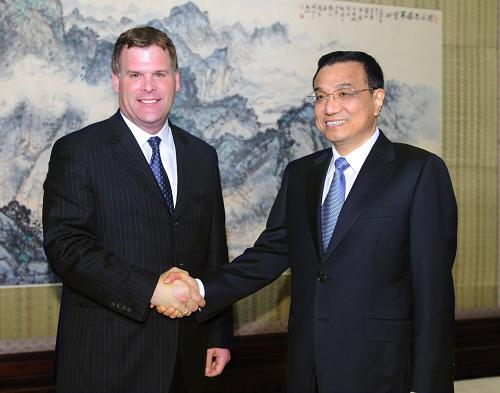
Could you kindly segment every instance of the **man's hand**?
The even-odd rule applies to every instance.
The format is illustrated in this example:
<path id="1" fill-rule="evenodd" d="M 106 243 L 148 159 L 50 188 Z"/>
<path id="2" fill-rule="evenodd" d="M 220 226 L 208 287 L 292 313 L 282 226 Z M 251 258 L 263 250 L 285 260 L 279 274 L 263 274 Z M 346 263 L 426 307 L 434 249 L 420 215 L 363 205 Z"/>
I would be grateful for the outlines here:
<path id="1" fill-rule="evenodd" d="M 214 377 L 222 373 L 226 365 L 230 360 L 230 350 L 225 348 L 209 348 L 207 351 L 205 374 L 206 377 Z"/>
<path id="2" fill-rule="evenodd" d="M 177 280 L 182 280 L 192 288 L 196 290 L 199 294 L 199 288 L 198 284 L 195 279 L 191 277 L 187 271 L 180 269 L 176 267 L 173 267 L 163 274 L 162 277 L 164 277 L 164 283 L 169 284 Z"/>
<path id="3" fill-rule="evenodd" d="M 205 301 L 199 294 L 198 286 L 193 279 L 194 287 L 190 281 L 178 280 L 169 283 L 165 283 L 165 279 L 169 272 L 173 271 L 189 277 L 188 273 L 180 269 L 173 268 L 161 275 L 159 279 L 155 290 L 151 299 L 151 307 L 156 307 L 157 311 L 171 318 L 178 318 L 189 315 L 205 305 Z M 191 284 L 190 286 L 187 282 Z"/>

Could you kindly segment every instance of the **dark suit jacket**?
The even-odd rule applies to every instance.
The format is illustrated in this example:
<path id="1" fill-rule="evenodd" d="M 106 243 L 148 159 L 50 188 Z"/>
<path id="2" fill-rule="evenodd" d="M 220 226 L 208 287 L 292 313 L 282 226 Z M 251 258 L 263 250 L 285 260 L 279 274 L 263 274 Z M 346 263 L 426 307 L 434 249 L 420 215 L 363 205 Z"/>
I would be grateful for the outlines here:
<path id="1" fill-rule="evenodd" d="M 451 271 L 456 249 L 457 209 L 449 174 L 443 161 L 435 155 L 408 145 L 390 142 L 382 133 L 368 156 L 342 208 L 330 246 L 324 256 L 321 250 L 320 207 L 324 180 L 332 154 L 330 148 L 289 163 L 265 229 L 254 246 L 205 282 L 207 306 L 200 315 L 200 320 L 208 319 L 220 309 L 266 285 L 290 267 L 292 272 L 291 299 L 288 332 L 288 392 L 301 393 L 310 392 L 314 368 L 320 393 L 408 393 L 410 389 L 420 393 L 453 393 L 454 290 Z"/>
<path id="2" fill-rule="evenodd" d="M 232 331 L 231 315 L 226 313 L 208 325 L 198 325 L 193 317 L 177 320 L 166 318 L 149 309 L 149 303 L 160 274 L 173 266 L 178 266 L 201 278 L 227 260 L 224 211 L 216 151 L 206 143 L 171 124 L 176 150 L 178 170 L 178 192 L 175 213 L 171 216 L 150 168 L 133 135 L 118 112 L 113 117 L 65 136 L 56 142 L 53 148 L 44 189 L 43 220 L 45 250 L 52 268 L 62 281 L 63 285 L 57 343 L 57 387 L 60 392 L 124 393 L 131 392 L 157 393 L 168 392 L 178 350 L 181 354 L 182 365 L 189 391 L 199 393 L 202 385 L 207 347 L 228 347 Z"/>

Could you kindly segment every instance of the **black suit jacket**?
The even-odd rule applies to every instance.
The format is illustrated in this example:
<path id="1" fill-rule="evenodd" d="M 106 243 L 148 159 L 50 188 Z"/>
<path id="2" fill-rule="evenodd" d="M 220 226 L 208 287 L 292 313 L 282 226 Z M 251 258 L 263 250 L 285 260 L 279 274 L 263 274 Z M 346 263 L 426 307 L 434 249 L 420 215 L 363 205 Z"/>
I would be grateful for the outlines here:
<path id="1" fill-rule="evenodd" d="M 319 393 L 406 393 L 412 390 L 418 393 L 453 393 L 454 290 L 451 270 L 456 250 L 457 213 L 455 199 L 448 171 L 440 158 L 426 151 L 404 144 L 392 143 L 381 133 L 366 160 L 343 206 L 329 247 L 324 256 L 321 247 L 320 208 L 324 180 L 332 154 L 331 149 L 320 151 L 289 164 L 264 231 L 255 244 L 205 282 L 207 306 L 200 315 L 200 320 L 208 319 L 220 309 L 266 285 L 290 266 L 292 275 L 291 298 L 288 332 L 288 392 L 301 393 L 310 391 L 315 370 Z"/>
<path id="2" fill-rule="evenodd" d="M 62 392 L 122 393 L 129 392 L 168 392 L 178 350 L 189 391 L 199 393 L 202 385 L 207 347 L 227 347 L 232 333 L 231 313 L 226 313 L 209 324 L 199 325 L 193 317 L 175 320 L 164 317 L 148 307 L 160 274 L 173 266 L 178 266 L 201 278 L 227 260 L 224 211 L 216 151 L 206 143 L 171 124 L 176 149 L 178 172 L 178 194 L 174 215 L 170 214 L 154 176 L 139 146 L 118 111 L 113 117 L 65 136 L 56 142 L 53 148 L 44 188 L 43 221 L 45 250 L 52 268 L 62 281 L 63 285 L 57 341 L 57 389 Z"/>

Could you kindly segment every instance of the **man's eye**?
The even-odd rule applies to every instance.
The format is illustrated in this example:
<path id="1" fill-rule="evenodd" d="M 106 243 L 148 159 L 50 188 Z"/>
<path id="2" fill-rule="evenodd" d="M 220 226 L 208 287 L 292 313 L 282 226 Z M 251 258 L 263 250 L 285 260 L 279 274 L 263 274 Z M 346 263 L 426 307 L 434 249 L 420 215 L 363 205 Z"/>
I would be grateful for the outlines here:
<path id="1" fill-rule="evenodd" d="M 341 90 L 337 91 L 337 96 L 343 98 L 347 97 L 351 95 L 350 91 L 346 90 Z"/>
<path id="2" fill-rule="evenodd" d="M 326 95 L 323 93 L 316 93 L 316 100 L 320 101 L 325 99 Z"/>
<path id="3" fill-rule="evenodd" d="M 129 74 L 129 77 L 133 79 L 135 79 L 139 78 L 140 74 L 136 73 L 133 73 Z"/>
<path id="4" fill-rule="evenodd" d="M 155 77 L 158 78 L 163 78 L 167 75 L 165 73 L 157 72 L 159 73 L 155 73 Z"/>

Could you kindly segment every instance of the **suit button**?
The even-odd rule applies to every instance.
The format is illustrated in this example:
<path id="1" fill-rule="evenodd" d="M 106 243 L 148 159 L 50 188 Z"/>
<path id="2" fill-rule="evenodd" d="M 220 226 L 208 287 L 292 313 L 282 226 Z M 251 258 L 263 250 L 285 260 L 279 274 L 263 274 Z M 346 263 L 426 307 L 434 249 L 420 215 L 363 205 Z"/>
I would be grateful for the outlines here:
<path id="1" fill-rule="evenodd" d="M 173 224 L 175 227 L 179 225 L 179 222 L 177 221 L 176 220 Z"/>
<path id="2" fill-rule="evenodd" d="M 327 279 L 327 278 L 326 274 L 322 273 L 319 273 L 317 277 L 319 282 L 323 282 L 322 283 L 326 281 Z"/>

